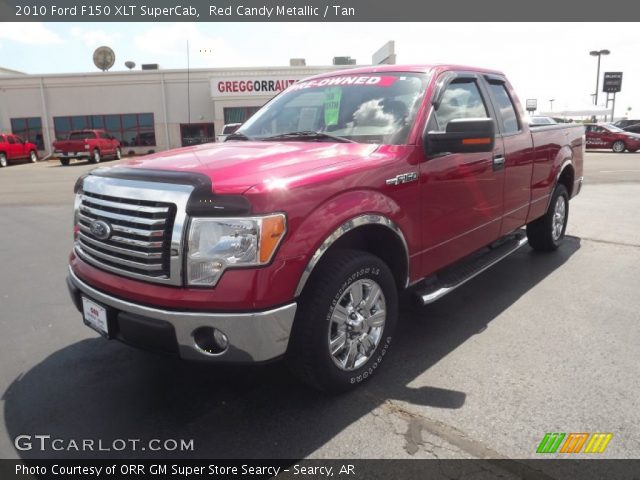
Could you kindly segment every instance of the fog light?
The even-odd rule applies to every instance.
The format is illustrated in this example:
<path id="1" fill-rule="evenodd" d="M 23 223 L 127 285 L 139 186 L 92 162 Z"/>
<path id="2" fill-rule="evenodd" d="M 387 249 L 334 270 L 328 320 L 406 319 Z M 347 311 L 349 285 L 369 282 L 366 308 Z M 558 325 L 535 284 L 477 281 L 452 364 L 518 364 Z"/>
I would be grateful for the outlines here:
<path id="1" fill-rule="evenodd" d="M 197 348 L 203 352 L 210 355 L 219 355 L 225 352 L 229 345 L 229 341 L 227 335 L 217 329 L 210 327 L 201 327 L 193 331 L 192 335 Z"/>

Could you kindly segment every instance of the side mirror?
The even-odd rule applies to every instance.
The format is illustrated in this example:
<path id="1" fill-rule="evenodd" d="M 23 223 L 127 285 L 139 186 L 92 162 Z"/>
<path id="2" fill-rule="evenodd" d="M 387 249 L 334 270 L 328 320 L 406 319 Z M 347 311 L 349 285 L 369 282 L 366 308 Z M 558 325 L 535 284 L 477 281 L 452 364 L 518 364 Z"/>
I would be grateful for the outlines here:
<path id="1" fill-rule="evenodd" d="M 465 153 L 488 152 L 493 151 L 495 140 L 495 124 L 493 119 L 489 118 L 465 118 L 452 120 L 447 124 L 446 132 L 437 132 L 429 131 L 425 133 L 424 140 L 424 147 L 426 156 L 444 153 Z"/>

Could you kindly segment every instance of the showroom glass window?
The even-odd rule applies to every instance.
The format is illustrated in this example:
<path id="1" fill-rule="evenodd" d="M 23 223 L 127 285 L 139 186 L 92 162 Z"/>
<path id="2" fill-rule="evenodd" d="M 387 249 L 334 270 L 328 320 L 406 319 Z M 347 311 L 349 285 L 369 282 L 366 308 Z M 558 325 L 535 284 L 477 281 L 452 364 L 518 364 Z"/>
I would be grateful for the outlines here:
<path id="1" fill-rule="evenodd" d="M 42 123 L 40 117 L 31 117 L 27 118 L 15 118 L 11 119 L 11 123 L 12 133 L 21 137 L 27 141 L 35 144 L 39 150 L 44 150 L 44 143 L 42 131 Z"/>
<path id="2" fill-rule="evenodd" d="M 155 146 L 156 143 L 153 113 L 136 113 L 128 114 L 91 115 L 60 117 L 54 117 L 54 125 L 56 138 L 60 140 L 67 139 L 70 130 L 95 129 L 103 129 L 120 141 L 122 146 Z"/>
<path id="3" fill-rule="evenodd" d="M 225 124 L 238 123 L 243 123 L 247 120 L 257 111 L 262 107 L 225 107 L 223 110 Z"/>

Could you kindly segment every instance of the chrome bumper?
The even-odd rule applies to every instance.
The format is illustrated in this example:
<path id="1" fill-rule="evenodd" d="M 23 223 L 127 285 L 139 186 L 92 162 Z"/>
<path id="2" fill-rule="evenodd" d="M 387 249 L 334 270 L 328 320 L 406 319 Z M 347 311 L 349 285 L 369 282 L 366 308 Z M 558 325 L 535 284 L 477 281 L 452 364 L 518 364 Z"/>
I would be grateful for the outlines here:
<path id="1" fill-rule="evenodd" d="M 72 298 L 79 309 L 78 300 L 79 294 L 113 309 L 113 315 L 117 322 L 121 314 L 130 314 L 144 321 L 159 321 L 168 323 L 173 327 L 180 357 L 187 360 L 215 361 L 227 363 L 241 363 L 262 362 L 282 356 L 286 352 L 297 306 L 295 302 L 272 310 L 246 313 L 225 313 L 183 312 L 158 309 L 129 302 L 98 291 L 78 278 L 70 268 L 69 271 L 68 284 Z M 197 346 L 194 339 L 194 331 L 203 327 L 210 327 L 220 330 L 228 337 L 229 346 L 224 352 L 215 354 L 209 353 Z"/>

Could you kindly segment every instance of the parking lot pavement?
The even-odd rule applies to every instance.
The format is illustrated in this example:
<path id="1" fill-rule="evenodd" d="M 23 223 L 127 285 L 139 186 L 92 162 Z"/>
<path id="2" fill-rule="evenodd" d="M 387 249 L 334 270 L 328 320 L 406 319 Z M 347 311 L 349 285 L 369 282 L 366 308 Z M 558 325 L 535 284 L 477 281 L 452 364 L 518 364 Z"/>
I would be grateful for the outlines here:
<path id="1" fill-rule="evenodd" d="M 557 253 L 542 255 L 525 248 L 433 305 L 421 308 L 409 298 L 403 302 L 401 322 L 390 359 L 372 382 L 353 392 L 338 396 L 320 395 L 293 382 L 279 364 L 247 368 L 213 367 L 154 356 L 99 337 L 86 328 L 69 300 L 64 281 L 71 240 L 72 187 L 76 177 L 94 167 L 84 164 L 63 168 L 52 162 L 13 166 L 0 170 L 0 387 L 4 423 L 0 427 L 0 458 L 91 457 L 310 458 L 532 458 L 545 432 L 613 432 L 613 437 L 603 458 L 632 458 L 640 449 L 637 366 L 640 362 L 640 270 L 640 154 L 614 154 L 588 152 L 585 162 L 585 187 L 572 203 L 567 241 Z M 95 452 L 17 451 L 13 444 L 15 436 L 42 434 L 65 439 L 100 439 L 108 445 L 114 439 L 194 439 L 194 452 L 111 451 Z"/>

